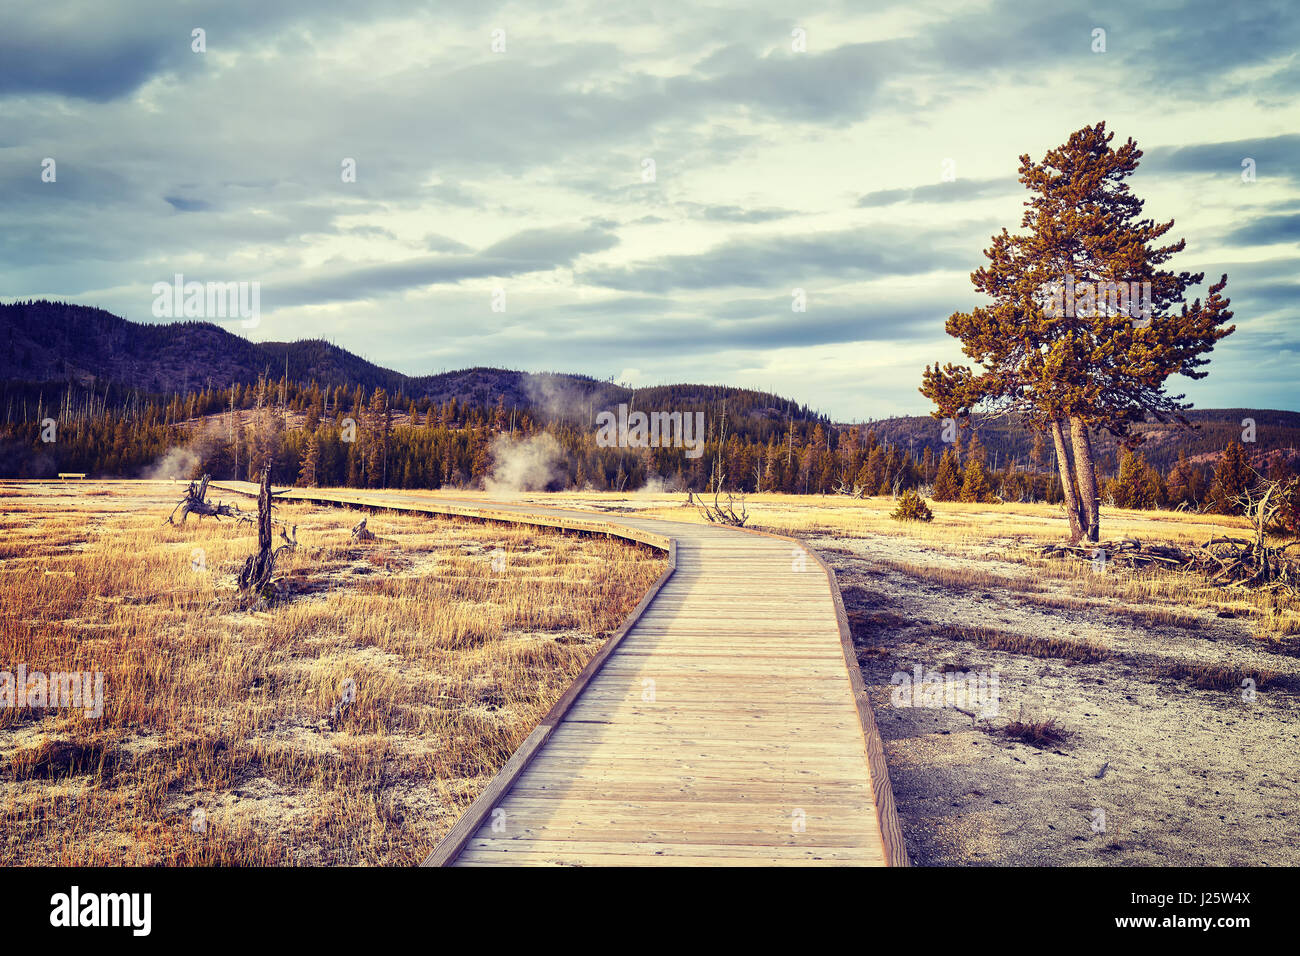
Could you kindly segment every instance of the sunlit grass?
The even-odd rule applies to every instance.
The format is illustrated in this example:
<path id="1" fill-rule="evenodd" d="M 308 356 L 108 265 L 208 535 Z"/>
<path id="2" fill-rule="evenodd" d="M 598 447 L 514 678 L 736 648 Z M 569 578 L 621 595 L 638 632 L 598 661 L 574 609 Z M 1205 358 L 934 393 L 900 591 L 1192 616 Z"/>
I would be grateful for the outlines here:
<path id="1" fill-rule="evenodd" d="M 56 496 L 19 493 L 5 486 L 0 583 L 0 669 L 104 672 L 104 712 L 99 719 L 68 710 L 0 708 L 0 864 L 409 864 L 422 860 L 661 573 L 661 553 L 615 540 L 460 519 L 382 513 L 369 520 L 380 539 L 364 546 L 348 542 L 354 511 L 288 505 L 281 513 L 298 527 L 299 548 L 278 565 L 288 591 L 271 607 L 249 607 L 233 586 L 233 572 L 256 544 L 252 526 L 192 519 L 183 527 L 163 526 L 172 490 L 94 495 L 60 489 Z M 202 810 L 206 827 L 196 833 L 194 810 Z"/>

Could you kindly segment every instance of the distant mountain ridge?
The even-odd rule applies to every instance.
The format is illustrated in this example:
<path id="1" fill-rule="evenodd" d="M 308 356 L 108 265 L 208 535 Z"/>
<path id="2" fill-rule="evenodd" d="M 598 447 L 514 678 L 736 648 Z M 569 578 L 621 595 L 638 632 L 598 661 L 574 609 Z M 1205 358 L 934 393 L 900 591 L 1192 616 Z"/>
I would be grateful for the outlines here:
<path id="1" fill-rule="evenodd" d="M 319 338 L 289 342 L 252 342 L 209 322 L 189 321 L 161 324 L 135 323 L 98 308 L 43 300 L 0 304 L 0 381 L 60 387 L 68 383 L 84 388 L 131 390 L 160 396 L 255 382 L 262 373 L 277 381 L 286 371 L 290 380 L 330 387 L 381 389 L 413 399 L 447 400 L 538 409 L 556 416 L 580 408 L 588 419 L 590 409 L 630 401 L 647 408 L 670 402 L 693 405 L 735 398 L 738 411 L 804 419 L 815 417 L 806 407 L 774 394 L 725 386 L 677 385 L 635 389 L 580 374 L 534 373 L 483 367 L 413 377 L 375 364 Z"/>

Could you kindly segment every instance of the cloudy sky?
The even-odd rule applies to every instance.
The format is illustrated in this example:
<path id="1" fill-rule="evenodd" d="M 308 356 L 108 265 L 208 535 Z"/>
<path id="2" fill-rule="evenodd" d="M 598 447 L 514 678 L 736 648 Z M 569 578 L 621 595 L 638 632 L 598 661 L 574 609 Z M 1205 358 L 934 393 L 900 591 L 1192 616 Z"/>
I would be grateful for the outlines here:
<path id="1" fill-rule="evenodd" d="M 951 311 L 977 304 L 968 279 L 995 230 L 1018 227 L 1023 190 L 1014 180 L 1019 154 L 1040 155 L 1098 119 L 1147 153 L 1132 184 L 1155 219 L 1175 218 L 1188 247 L 1174 268 L 1228 275 L 1238 331 L 1216 349 L 1208 380 L 1184 383 L 1197 405 L 1300 408 L 1296 374 L 1300 274 L 1300 10 L 1292 2 L 1043 4 L 1009 3 L 548 3 L 250 0 L 181 4 L 173 0 L 49 1 L 0 9 L 0 299 L 55 297 L 103 307 L 137 321 L 152 321 L 153 284 L 181 272 L 188 280 L 261 282 L 261 324 L 232 330 L 261 341 L 320 337 L 413 375 L 474 365 L 581 372 L 638 385 L 689 381 L 771 387 L 844 420 L 929 411 L 916 389 L 924 363 L 961 357 L 942 329 Z M 806 312 L 791 311 L 794 289 L 805 290 Z M 56 181 L 41 181 L 44 159 L 55 159 Z M 355 160 L 356 182 L 344 182 L 344 160 Z M 202 28 L 207 52 L 194 52 L 194 29 Z M 1244 159 L 1254 160 L 1255 181 L 1243 182 Z M 504 311 L 492 310 L 495 289 L 505 290 Z"/>

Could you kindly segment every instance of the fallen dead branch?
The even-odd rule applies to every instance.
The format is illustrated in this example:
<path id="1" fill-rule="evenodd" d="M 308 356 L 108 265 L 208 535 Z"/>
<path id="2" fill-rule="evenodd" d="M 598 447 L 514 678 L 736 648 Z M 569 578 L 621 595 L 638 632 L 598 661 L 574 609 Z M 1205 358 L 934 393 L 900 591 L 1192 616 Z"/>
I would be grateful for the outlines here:
<path id="1" fill-rule="evenodd" d="M 835 494 L 854 498 L 863 498 L 867 497 L 867 489 L 861 485 L 855 482 L 850 484 L 846 479 L 840 478 L 836 483 L 833 489 Z"/>
<path id="2" fill-rule="evenodd" d="M 1185 572 L 1197 572 L 1207 577 L 1212 584 L 1219 587 L 1270 590 L 1300 591 L 1300 569 L 1287 551 L 1300 545 L 1300 539 L 1281 545 L 1270 544 L 1267 536 L 1283 527 L 1283 517 L 1295 488 L 1295 480 L 1285 483 L 1267 479 L 1257 473 L 1254 486 L 1234 498 L 1233 502 L 1252 524 L 1253 538 L 1223 535 L 1212 536 L 1200 547 L 1183 548 L 1172 546 L 1143 545 L 1140 541 L 1129 539 L 1089 546 L 1054 544 L 1042 548 L 1040 553 L 1049 557 L 1079 557 L 1098 563 L 1114 562 L 1137 568 L 1160 566 Z"/>
<path id="3" fill-rule="evenodd" d="M 732 493 L 727 493 L 727 499 L 725 505 L 720 499 L 720 491 L 715 491 L 713 503 L 709 502 L 705 496 L 693 497 L 692 502 L 703 517 L 711 523 L 723 524 L 738 527 L 743 527 L 748 517 L 744 494 L 739 497 L 739 513 L 736 509 L 737 501 Z"/>
<path id="4" fill-rule="evenodd" d="M 175 517 L 179 510 L 182 525 L 190 514 L 196 514 L 200 519 L 205 516 L 214 518 L 218 520 L 222 517 L 229 517 L 240 521 L 252 523 L 254 519 L 251 515 L 243 512 L 236 506 L 219 502 L 215 505 L 206 501 L 206 494 L 211 475 L 205 474 L 198 482 L 191 481 L 185 495 L 177 504 L 166 520 L 166 524 L 176 524 Z"/>
<path id="5" fill-rule="evenodd" d="M 1096 564 L 1114 563 L 1122 566 L 1140 569 L 1160 567 L 1172 570 L 1203 574 L 1213 584 L 1221 587 L 1300 591 L 1300 571 L 1287 552 L 1300 543 L 1294 542 L 1279 546 L 1268 545 L 1261 537 L 1255 541 L 1235 537 L 1218 536 L 1209 538 L 1203 545 L 1188 548 L 1166 545 L 1147 544 L 1131 539 L 1088 545 L 1050 544 L 1038 550 L 1045 557 L 1088 560 Z"/>

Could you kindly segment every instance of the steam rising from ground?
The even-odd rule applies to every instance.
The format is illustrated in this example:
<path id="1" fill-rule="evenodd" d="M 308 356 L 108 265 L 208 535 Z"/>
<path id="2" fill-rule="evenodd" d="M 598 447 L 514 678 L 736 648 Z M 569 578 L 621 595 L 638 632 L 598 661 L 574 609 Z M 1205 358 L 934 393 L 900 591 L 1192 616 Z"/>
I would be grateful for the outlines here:
<path id="1" fill-rule="evenodd" d="M 144 471 L 142 477 L 146 479 L 171 479 L 176 478 L 187 479 L 192 478 L 201 461 L 198 454 L 186 447 L 173 447 L 160 459 Z"/>
<path id="2" fill-rule="evenodd" d="M 569 377 L 550 373 L 527 373 L 521 380 L 521 385 L 530 404 L 540 415 L 543 420 L 590 425 L 594 418 L 595 412 L 618 400 L 617 396 L 620 391 L 602 383 L 590 382 L 579 382 Z"/>
<path id="3" fill-rule="evenodd" d="M 654 474 L 648 476 L 643 485 L 634 491 L 640 494 L 661 494 L 676 490 L 672 488 L 659 476 Z"/>
<path id="4" fill-rule="evenodd" d="M 493 461 L 492 473 L 484 480 L 484 489 L 491 493 L 504 493 L 546 490 L 551 483 L 563 480 L 566 474 L 559 466 L 564 453 L 554 437 L 548 433 L 540 433 L 523 439 L 514 439 L 507 435 L 500 435 L 494 441 L 490 450 Z"/>

